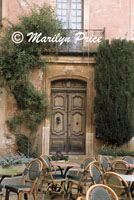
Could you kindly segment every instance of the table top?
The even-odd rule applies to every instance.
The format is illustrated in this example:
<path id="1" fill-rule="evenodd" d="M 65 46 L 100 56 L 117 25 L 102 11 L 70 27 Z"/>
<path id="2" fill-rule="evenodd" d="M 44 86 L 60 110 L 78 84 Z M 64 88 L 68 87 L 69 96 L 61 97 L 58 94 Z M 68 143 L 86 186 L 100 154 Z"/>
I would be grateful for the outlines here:
<path id="1" fill-rule="evenodd" d="M 130 168 L 134 168 L 134 164 L 129 164 L 130 166 Z"/>
<path id="2" fill-rule="evenodd" d="M 4 169 L 0 169 L 0 176 L 7 176 L 5 175 L 9 176 L 16 175 L 18 174 L 18 170 L 16 169 L 6 168 L 2 168 Z"/>
<path id="3" fill-rule="evenodd" d="M 79 164 L 67 161 L 51 161 L 52 166 L 56 166 L 67 167 L 78 167 L 79 169 L 80 165 Z"/>
<path id="4" fill-rule="evenodd" d="M 134 175 L 129 175 L 119 174 L 125 181 L 130 182 L 134 182 Z"/>

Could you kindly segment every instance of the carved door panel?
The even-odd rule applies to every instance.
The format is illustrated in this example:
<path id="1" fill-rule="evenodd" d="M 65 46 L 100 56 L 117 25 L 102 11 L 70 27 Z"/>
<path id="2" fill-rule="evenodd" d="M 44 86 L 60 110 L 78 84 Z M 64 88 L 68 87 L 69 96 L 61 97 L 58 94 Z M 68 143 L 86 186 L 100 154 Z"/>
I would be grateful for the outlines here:
<path id="1" fill-rule="evenodd" d="M 68 122 L 68 145 L 69 153 L 72 154 L 75 152 L 83 153 L 85 152 L 85 104 L 86 94 L 84 93 L 70 93 L 69 96 L 69 105 Z"/>
<path id="2" fill-rule="evenodd" d="M 66 93 L 64 93 L 56 92 L 52 93 L 52 108 L 51 125 L 51 132 L 50 147 L 50 151 L 52 152 L 56 152 L 57 149 L 61 149 L 62 152 L 66 152 L 67 134 L 67 104 Z"/>
<path id="3" fill-rule="evenodd" d="M 84 154 L 85 152 L 85 113 L 86 91 L 86 83 L 79 80 L 60 80 L 52 82 L 51 107 L 51 112 L 52 110 L 51 119 L 51 124 L 50 145 L 50 153 L 55 153 L 57 149 L 60 149 L 63 153 L 68 154 Z"/>

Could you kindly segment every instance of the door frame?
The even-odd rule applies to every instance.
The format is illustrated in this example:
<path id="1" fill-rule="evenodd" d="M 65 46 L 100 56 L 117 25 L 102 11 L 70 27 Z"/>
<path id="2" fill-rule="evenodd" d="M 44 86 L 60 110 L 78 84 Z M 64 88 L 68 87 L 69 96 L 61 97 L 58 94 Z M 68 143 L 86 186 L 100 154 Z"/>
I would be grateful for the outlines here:
<path id="1" fill-rule="evenodd" d="M 71 73 L 69 74 L 53 76 L 50 76 L 47 78 L 44 77 L 45 83 L 46 97 L 48 104 L 51 104 L 51 82 L 54 81 L 62 79 L 75 79 L 84 81 L 87 83 L 86 100 L 86 136 L 85 140 L 86 144 L 85 146 L 86 150 L 85 154 L 88 155 L 92 155 L 94 154 L 95 142 L 95 129 L 93 119 L 93 112 L 91 107 L 93 106 L 93 98 L 91 98 L 94 92 L 94 89 L 92 89 L 91 85 L 93 78 L 93 73 L 90 73 L 89 75 L 89 79 L 83 76 L 72 75 Z M 42 139 L 42 153 L 44 153 L 49 154 L 50 146 L 50 117 L 46 117 L 44 120 L 43 124 Z"/>

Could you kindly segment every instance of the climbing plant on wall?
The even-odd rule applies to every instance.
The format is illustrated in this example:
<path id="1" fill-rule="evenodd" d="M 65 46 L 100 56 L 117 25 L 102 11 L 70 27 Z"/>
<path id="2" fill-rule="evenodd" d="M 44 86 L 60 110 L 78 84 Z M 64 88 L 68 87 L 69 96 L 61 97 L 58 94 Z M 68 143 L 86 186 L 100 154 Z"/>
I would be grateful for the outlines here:
<path id="1" fill-rule="evenodd" d="M 95 87 L 96 91 L 95 106 L 95 115 L 96 131 L 96 135 L 106 141 L 110 144 L 115 145 L 120 145 L 124 143 L 129 141 L 134 135 L 134 45 L 133 41 L 122 40 L 118 39 L 115 39 L 110 42 L 108 41 L 103 41 L 100 45 L 98 49 L 96 57 L 95 78 Z"/>
<path id="2" fill-rule="evenodd" d="M 14 97 L 17 103 L 18 107 L 18 111 L 12 119 L 8 120 L 9 129 L 13 132 L 17 132 L 19 127 L 23 124 L 32 132 L 30 133 L 36 132 L 39 124 L 41 123 L 46 115 L 46 110 L 47 104 L 45 96 L 45 91 L 37 91 L 29 80 L 29 74 L 31 70 L 35 68 L 39 68 L 45 70 L 46 65 L 46 61 L 44 60 L 42 55 L 50 53 L 54 53 L 58 47 L 58 43 L 53 43 L 48 41 L 44 43 L 32 42 L 28 42 L 29 40 L 28 33 L 32 32 L 35 33 L 42 33 L 42 35 L 48 37 L 52 37 L 60 33 L 61 36 L 65 36 L 65 32 L 63 31 L 61 22 L 57 20 L 53 9 L 49 5 L 45 5 L 41 7 L 37 6 L 29 7 L 29 14 L 24 14 L 19 18 L 19 22 L 16 24 L 9 23 L 8 27 L 3 30 L 2 37 L 0 41 L 0 74 L 4 81 L 4 85 L 10 92 Z M 24 38 L 23 42 L 19 43 L 14 43 L 12 40 L 12 34 L 17 31 L 23 33 Z"/>

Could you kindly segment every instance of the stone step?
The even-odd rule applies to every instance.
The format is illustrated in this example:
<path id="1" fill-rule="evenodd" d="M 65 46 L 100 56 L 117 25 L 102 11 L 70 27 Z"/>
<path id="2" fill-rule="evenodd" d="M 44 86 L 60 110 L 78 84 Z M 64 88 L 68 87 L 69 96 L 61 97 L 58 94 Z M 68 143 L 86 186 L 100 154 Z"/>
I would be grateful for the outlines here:
<path id="1" fill-rule="evenodd" d="M 68 158 L 69 156 L 69 161 L 79 163 L 81 163 L 83 159 L 87 157 L 87 155 L 69 155 Z"/>

